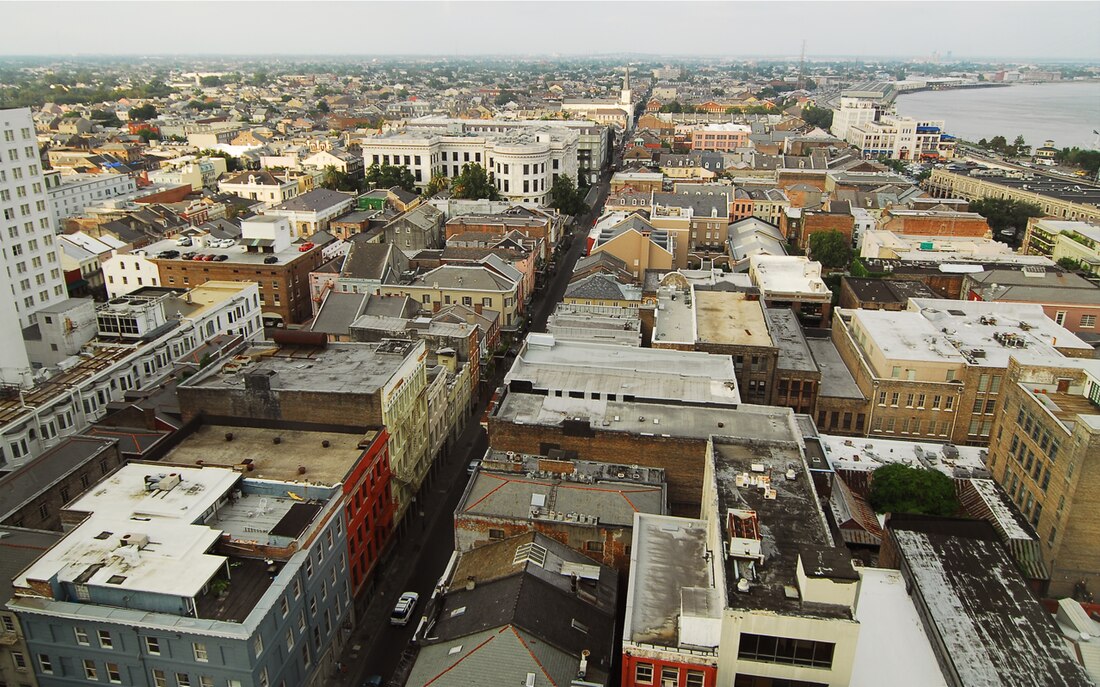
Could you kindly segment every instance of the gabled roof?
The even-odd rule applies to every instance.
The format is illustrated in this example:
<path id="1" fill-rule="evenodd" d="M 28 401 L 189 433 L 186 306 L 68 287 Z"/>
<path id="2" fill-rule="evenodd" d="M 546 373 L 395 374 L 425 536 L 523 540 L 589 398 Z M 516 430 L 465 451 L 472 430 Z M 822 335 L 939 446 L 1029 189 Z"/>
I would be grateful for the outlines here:
<path id="1" fill-rule="evenodd" d="M 595 273 L 572 282 L 568 286 L 565 293 L 565 298 L 615 300 L 623 300 L 627 301 L 640 300 L 641 292 L 638 287 L 623 284 L 610 275 L 602 273 Z"/>
<path id="2" fill-rule="evenodd" d="M 359 241 L 360 242 L 351 242 L 351 247 L 340 271 L 341 277 L 357 279 L 370 279 L 382 281 L 392 266 L 394 259 L 394 246 L 390 244 L 378 244 Z"/>
<path id="3" fill-rule="evenodd" d="M 346 293 L 338 291 L 329 291 L 310 327 L 310 331 L 335 335 L 346 335 L 352 322 L 358 317 L 368 296 L 367 294 L 353 293 Z"/>
<path id="4" fill-rule="evenodd" d="M 270 172 L 265 170 L 252 170 L 242 172 L 236 175 L 223 180 L 219 183 L 227 185 L 253 185 L 280 186 L 295 183 L 295 182 L 282 179 Z"/>
<path id="5" fill-rule="evenodd" d="M 281 210 L 305 212 L 314 212 L 328 209 L 345 203 L 349 205 L 355 200 L 353 196 L 328 189 L 315 189 L 275 206 L 274 210 Z"/>
<path id="6" fill-rule="evenodd" d="M 448 289 L 465 289 L 479 291 L 496 291 L 507 292 L 516 288 L 517 283 L 503 276 L 484 266 L 448 265 L 443 265 L 415 278 L 413 285 L 422 287 L 427 286 Z"/>

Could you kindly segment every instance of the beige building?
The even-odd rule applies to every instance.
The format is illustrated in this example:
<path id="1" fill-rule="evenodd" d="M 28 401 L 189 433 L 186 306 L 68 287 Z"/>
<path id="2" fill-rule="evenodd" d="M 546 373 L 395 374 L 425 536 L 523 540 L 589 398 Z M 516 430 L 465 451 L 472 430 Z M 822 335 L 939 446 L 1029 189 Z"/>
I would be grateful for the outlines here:
<path id="1" fill-rule="evenodd" d="M 298 182 L 292 179 L 283 178 L 266 171 L 246 171 L 219 182 L 218 187 L 219 191 L 236 195 L 245 199 L 262 201 L 266 207 L 273 207 L 299 195 L 300 189 Z"/>
<path id="2" fill-rule="evenodd" d="M 1057 365 L 1069 358 L 1091 357 L 1093 348 L 1047 317 L 1039 304 L 921 299 L 910 299 L 907 311 L 837 309 L 833 319 L 832 339 L 861 392 L 871 400 L 868 435 L 931 439 L 969 445 L 985 445 L 989 440 L 995 419 L 1001 408 L 1001 394 L 1010 357 L 1032 364 Z"/>
<path id="3" fill-rule="evenodd" d="M 983 198 L 1004 198 L 1032 203 L 1039 206 L 1046 216 L 1067 220 L 1077 220 L 1100 223 L 1100 207 L 1093 202 L 1076 202 L 1053 195 L 1036 192 L 1034 184 L 1010 185 L 1006 183 L 999 183 L 983 178 L 948 171 L 944 169 L 934 169 L 932 175 L 927 182 L 929 191 L 933 196 L 947 198 L 963 198 L 969 200 L 975 200 Z M 1052 189 L 1051 194 L 1058 193 L 1059 189 Z M 1071 187 L 1074 182 L 1064 182 Z"/>
<path id="4" fill-rule="evenodd" d="M 1100 360 L 1068 360 L 1048 365 L 1023 364 L 1014 357 L 1009 364 L 1002 393 L 1004 412 L 998 413 L 990 442 L 988 465 L 995 478 L 1039 534 L 1045 561 L 1051 573 L 1049 594 L 1056 597 L 1100 590 L 1100 527 L 1095 516 L 1100 506 Z"/>
<path id="5" fill-rule="evenodd" d="M 641 280 L 648 269 L 665 270 L 686 265 L 686 252 L 682 265 L 677 264 L 677 238 L 674 231 L 656 227 L 641 216 L 636 214 L 627 216 L 623 213 L 611 213 L 597 222 L 590 236 L 591 241 L 590 254 L 606 252 L 623 261 L 636 280 Z"/>
<path id="6" fill-rule="evenodd" d="M 1046 217 L 1029 219 L 1021 251 L 1031 255 L 1045 255 L 1056 261 L 1066 258 L 1075 262 L 1082 268 L 1094 274 L 1100 274 L 1100 228 L 1099 224 L 1077 221 L 1066 221 Z"/>
<path id="7" fill-rule="evenodd" d="M 460 304 L 480 310 L 492 310 L 501 314 L 501 329 L 514 331 L 521 323 L 523 306 L 518 297 L 519 283 L 501 275 L 486 267 L 448 264 L 434 269 L 404 283 L 381 285 L 380 295 L 405 295 L 419 303 L 422 312 L 429 314 L 451 305 Z"/>

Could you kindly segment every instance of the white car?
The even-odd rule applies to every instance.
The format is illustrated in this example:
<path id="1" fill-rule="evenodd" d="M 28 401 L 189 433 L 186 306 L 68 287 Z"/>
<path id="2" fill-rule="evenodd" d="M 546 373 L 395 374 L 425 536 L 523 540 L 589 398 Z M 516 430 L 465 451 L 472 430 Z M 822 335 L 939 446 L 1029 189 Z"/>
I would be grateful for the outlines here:
<path id="1" fill-rule="evenodd" d="M 402 593 L 390 616 L 390 624 L 394 626 L 406 626 L 412 616 L 419 599 L 418 593 L 414 592 L 407 592 Z"/>

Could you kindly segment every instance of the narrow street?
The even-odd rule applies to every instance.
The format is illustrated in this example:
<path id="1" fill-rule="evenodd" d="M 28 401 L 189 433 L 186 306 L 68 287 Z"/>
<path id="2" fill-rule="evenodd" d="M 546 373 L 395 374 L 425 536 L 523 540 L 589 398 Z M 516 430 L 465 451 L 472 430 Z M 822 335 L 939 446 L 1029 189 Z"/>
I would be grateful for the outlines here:
<path id="1" fill-rule="evenodd" d="M 449 455 L 440 459 L 422 490 L 421 500 L 411 507 L 404 527 L 395 534 L 395 542 L 375 574 L 376 585 L 369 599 L 359 600 L 361 611 L 340 661 L 345 671 L 331 682 L 342 687 L 360 687 L 371 676 L 380 676 L 385 686 L 400 666 L 403 653 L 409 646 L 421 614 L 453 551 L 454 537 L 454 511 L 468 481 L 467 468 L 471 460 L 480 459 L 488 447 L 487 438 L 478 421 L 488 402 L 488 398 L 481 400 Z M 575 219 L 570 247 L 559 258 L 556 270 L 532 306 L 530 331 L 544 331 L 548 317 L 564 294 L 574 267 L 584 250 L 588 231 L 600 215 L 610 187 L 611 170 L 606 170 L 598 185 L 595 201 L 589 212 Z M 389 625 L 389 616 L 400 594 L 407 591 L 419 592 L 420 600 L 413 619 L 406 626 L 397 627 Z M 508 370 L 499 369 L 489 388 L 495 388 Z M 615 162 L 620 159 L 622 149 L 615 149 Z"/>

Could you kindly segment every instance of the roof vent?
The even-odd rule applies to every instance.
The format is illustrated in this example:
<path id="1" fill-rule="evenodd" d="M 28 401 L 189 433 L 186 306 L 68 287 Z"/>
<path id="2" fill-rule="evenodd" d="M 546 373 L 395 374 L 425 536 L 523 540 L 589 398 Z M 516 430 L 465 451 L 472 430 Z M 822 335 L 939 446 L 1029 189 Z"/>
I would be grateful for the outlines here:
<path id="1" fill-rule="evenodd" d="M 737 585 L 737 591 L 741 593 L 747 593 L 751 590 L 751 586 L 749 582 L 746 578 L 743 577 L 738 580 Z"/>

